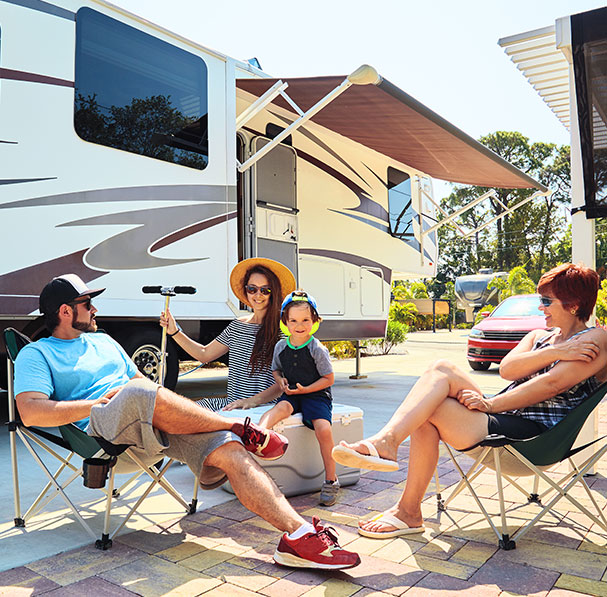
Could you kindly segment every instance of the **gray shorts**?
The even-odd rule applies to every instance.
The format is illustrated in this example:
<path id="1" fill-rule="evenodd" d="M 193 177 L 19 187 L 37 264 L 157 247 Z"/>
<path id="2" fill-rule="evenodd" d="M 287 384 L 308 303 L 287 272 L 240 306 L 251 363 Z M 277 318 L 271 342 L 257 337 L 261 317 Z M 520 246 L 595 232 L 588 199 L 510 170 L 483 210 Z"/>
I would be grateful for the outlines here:
<path id="1" fill-rule="evenodd" d="M 200 473 L 202 482 L 209 482 L 217 479 L 218 469 L 211 467 L 202 467 L 209 454 L 224 444 L 235 441 L 241 442 L 240 438 L 230 431 L 220 431 L 179 435 L 166 433 L 154 428 L 152 422 L 157 390 L 159 386 L 147 379 L 138 378 L 128 382 L 107 404 L 98 404 L 92 407 L 89 426 L 87 430 L 88 435 L 100 437 L 113 444 L 128 444 L 147 464 L 153 464 L 164 456 L 186 463 L 197 477 Z"/>

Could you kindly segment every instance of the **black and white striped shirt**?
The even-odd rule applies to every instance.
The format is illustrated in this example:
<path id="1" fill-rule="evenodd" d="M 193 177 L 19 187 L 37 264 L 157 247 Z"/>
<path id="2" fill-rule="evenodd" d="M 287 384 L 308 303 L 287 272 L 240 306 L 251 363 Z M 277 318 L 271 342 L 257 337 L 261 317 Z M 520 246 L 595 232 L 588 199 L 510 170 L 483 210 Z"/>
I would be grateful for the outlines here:
<path id="1" fill-rule="evenodd" d="M 215 411 L 219 410 L 228 404 L 238 399 L 246 399 L 271 387 L 275 382 L 269 366 L 254 374 L 250 373 L 250 360 L 257 334 L 261 326 L 260 324 L 248 323 L 238 320 L 233 320 L 227 327 L 215 340 L 228 347 L 229 353 L 228 393 L 227 398 L 204 398 L 196 402 L 200 405 Z"/>

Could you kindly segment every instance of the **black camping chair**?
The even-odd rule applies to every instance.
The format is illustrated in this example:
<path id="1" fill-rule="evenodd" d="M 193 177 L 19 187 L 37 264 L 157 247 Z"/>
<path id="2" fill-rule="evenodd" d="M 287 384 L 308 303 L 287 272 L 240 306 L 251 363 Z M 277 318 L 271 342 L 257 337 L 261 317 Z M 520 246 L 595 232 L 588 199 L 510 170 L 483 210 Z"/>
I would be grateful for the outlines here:
<path id="1" fill-rule="evenodd" d="M 584 424 L 607 393 L 607 383 L 604 383 L 579 405 L 573 409 L 558 423 L 538 436 L 524 440 L 515 440 L 500 436 L 489 436 L 465 453 L 476 459 L 473 464 L 465 473 L 455 457 L 453 449 L 444 444 L 461 477 L 461 481 L 443 503 L 437 478 L 437 497 L 439 510 L 443 510 L 464 488 L 468 489 L 498 539 L 499 546 L 506 550 L 515 549 L 517 540 L 530 531 L 546 513 L 552 511 L 560 500 L 565 498 L 607 533 L 607 521 L 584 477 L 607 451 L 607 435 L 575 447 L 574 444 Z M 527 501 L 536 503 L 542 508 L 534 518 L 525 524 L 511 537 L 508 528 L 503 488 L 504 479 L 527 497 Z M 497 528 L 472 485 L 472 481 L 487 468 L 495 471 L 500 506 L 501 532 Z M 579 485 L 584 488 L 586 495 L 597 511 L 597 516 L 572 495 L 571 489 Z M 571 468 L 556 481 L 543 472 L 566 460 Z M 522 488 L 514 479 L 521 476 L 534 476 L 534 487 L 531 493 Z M 594 445 L 596 449 L 589 453 L 581 463 L 574 462 L 573 456 Z M 540 480 L 549 486 L 541 495 L 538 491 Z"/>
<path id="2" fill-rule="evenodd" d="M 112 540 L 132 516 L 154 488 L 161 487 L 170 495 L 190 514 L 196 511 L 197 503 L 198 479 L 195 479 L 193 500 L 188 504 L 164 476 L 173 460 L 169 459 L 151 466 L 142 461 L 129 446 L 116 446 L 97 438 L 93 438 L 73 424 L 58 426 L 59 435 L 48 429 L 25 426 L 19 418 L 15 400 L 13 379 L 15 359 L 22 348 L 30 342 L 29 338 L 11 327 L 4 330 L 4 338 L 7 350 L 8 386 L 9 437 L 11 456 L 15 514 L 14 525 L 23 528 L 30 519 L 41 512 L 55 497 L 60 496 L 85 530 L 94 539 L 96 548 L 106 550 L 112 546 Z M 84 477 L 84 485 L 104 491 L 106 501 L 104 522 L 101 537 L 95 533 L 66 492 L 67 487 L 80 477 Z M 23 443 L 44 474 L 48 481 L 26 512 L 22 514 L 19 484 L 17 438 Z M 110 533 L 110 515 L 114 502 L 144 473 L 151 478 L 143 493 Z M 115 472 L 128 472 L 132 476 L 115 490 Z M 42 458 L 49 456 L 54 458 L 60 467 L 53 473 Z M 67 456 L 61 455 L 59 448 L 68 452 Z M 76 465 L 73 461 L 82 461 Z"/>

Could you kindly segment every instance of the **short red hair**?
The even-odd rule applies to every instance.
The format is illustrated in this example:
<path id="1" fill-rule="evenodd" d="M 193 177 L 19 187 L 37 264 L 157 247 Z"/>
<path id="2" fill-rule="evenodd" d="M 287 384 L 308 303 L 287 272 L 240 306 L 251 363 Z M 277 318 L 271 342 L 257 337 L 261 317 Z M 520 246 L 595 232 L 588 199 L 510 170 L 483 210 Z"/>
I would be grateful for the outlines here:
<path id="1" fill-rule="evenodd" d="M 594 270 L 578 264 L 567 263 L 556 267 L 547 272 L 541 277 L 537 287 L 538 292 L 542 294 L 549 292 L 562 302 L 566 308 L 577 307 L 576 316 L 582 321 L 587 321 L 592 313 L 596 302 L 600 283 L 598 274 Z"/>

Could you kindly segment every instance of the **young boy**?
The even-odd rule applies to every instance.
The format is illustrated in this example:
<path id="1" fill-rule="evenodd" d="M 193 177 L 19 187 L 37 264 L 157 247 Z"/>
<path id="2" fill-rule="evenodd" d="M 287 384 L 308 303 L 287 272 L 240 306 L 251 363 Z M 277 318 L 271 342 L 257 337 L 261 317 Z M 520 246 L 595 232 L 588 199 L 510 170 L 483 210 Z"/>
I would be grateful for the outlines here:
<path id="1" fill-rule="evenodd" d="M 281 328 L 287 327 L 288 339 L 279 340 L 275 347 L 271 368 L 274 378 L 284 392 L 274 407 L 263 415 L 259 423 L 262 428 L 270 429 L 278 422 L 288 417 L 292 414 L 301 412 L 304 424 L 315 431 L 325 469 L 325 481 L 322 486 L 319 503 L 329 507 L 336 502 L 339 485 L 336 475 L 336 465 L 331 454 L 334 445 L 331 426 L 332 416 L 332 400 L 330 387 L 334 382 L 334 375 L 328 351 L 313 335 L 316 331 L 320 322 L 316 302 L 312 296 L 300 290 L 288 295 L 282 303 L 281 312 Z"/>

